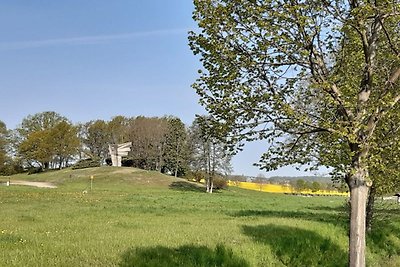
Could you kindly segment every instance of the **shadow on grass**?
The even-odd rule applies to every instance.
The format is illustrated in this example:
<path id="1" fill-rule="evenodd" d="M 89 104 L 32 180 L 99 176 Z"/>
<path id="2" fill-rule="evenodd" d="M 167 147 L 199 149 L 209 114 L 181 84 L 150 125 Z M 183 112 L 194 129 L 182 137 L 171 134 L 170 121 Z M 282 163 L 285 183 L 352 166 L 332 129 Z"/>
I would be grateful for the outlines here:
<path id="1" fill-rule="evenodd" d="M 236 217 L 246 217 L 250 216 L 269 217 L 287 218 L 308 220 L 317 222 L 328 223 L 347 229 L 348 227 L 348 216 L 345 212 L 333 213 L 310 212 L 300 211 L 293 211 L 271 210 L 242 210 L 230 215 Z"/>
<path id="2" fill-rule="evenodd" d="M 318 211 L 335 212 L 345 212 L 346 210 L 345 206 L 338 206 L 334 207 L 326 206 L 314 206 L 310 207 L 307 207 L 308 210 L 314 211 Z"/>
<path id="3" fill-rule="evenodd" d="M 367 245 L 371 250 L 373 252 L 381 255 L 385 255 L 389 257 L 396 256 L 400 255 L 400 240 L 399 236 L 400 228 L 399 226 L 387 221 L 376 221 L 373 225 L 372 231 L 368 232 L 367 237 Z"/>
<path id="4" fill-rule="evenodd" d="M 395 223 L 400 221 L 398 219 L 399 214 L 396 208 L 389 209 L 385 208 L 377 208 L 375 212 L 375 217 L 373 222 L 372 231 L 367 232 L 367 246 L 372 252 L 381 255 L 385 255 L 389 257 L 396 255 L 400 255 L 400 238 L 397 236 L 400 231 L 400 224 Z M 339 227 L 348 232 L 349 226 L 349 218 L 348 211 L 343 207 L 334 208 L 321 206 L 322 207 L 310 207 L 308 211 L 293 211 L 271 210 L 243 210 L 229 215 L 236 217 L 263 217 L 280 218 L 299 219 L 323 223 L 328 223 Z"/>
<path id="5" fill-rule="evenodd" d="M 250 265 L 243 259 L 234 255 L 231 249 L 227 249 L 223 245 L 219 245 L 213 250 L 204 246 L 185 245 L 178 248 L 169 248 L 161 246 L 145 248 L 139 248 L 127 250 L 122 256 L 122 260 L 119 264 L 120 267 L 157 267 L 161 266 L 166 267 L 183 267 L 190 266 L 207 267 L 211 266 L 238 267 L 246 267 Z"/>
<path id="6" fill-rule="evenodd" d="M 254 226 L 243 226 L 243 233 L 259 242 L 264 243 L 270 246 L 277 259 L 282 262 L 286 266 L 346 266 L 348 262 L 347 254 L 337 245 L 330 240 L 323 237 L 315 232 L 288 226 L 280 226 L 269 224 L 270 225 Z"/>
<path id="7" fill-rule="evenodd" d="M 205 192 L 205 188 L 202 186 L 188 182 L 182 181 L 177 181 L 179 182 L 174 182 L 169 185 L 169 188 L 173 190 L 180 191 L 187 191 L 196 192 L 200 192 L 204 193 Z"/>

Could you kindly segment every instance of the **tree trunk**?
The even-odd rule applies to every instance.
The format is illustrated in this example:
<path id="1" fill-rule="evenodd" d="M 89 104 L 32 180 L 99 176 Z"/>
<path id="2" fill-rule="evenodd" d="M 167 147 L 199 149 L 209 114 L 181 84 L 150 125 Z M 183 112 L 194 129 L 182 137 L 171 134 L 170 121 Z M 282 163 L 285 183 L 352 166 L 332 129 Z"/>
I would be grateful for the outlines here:
<path id="1" fill-rule="evenodd" d="M 366 244 L 365 240 L 366 222 L 366 207 L 368 196 L 369 187 L 366 180 L 368 178 L 368 174 L 366 170 L 360 167 L 352 169 L 356 172 L 350 178 L 348 182 L 350 189 L 350 203 L 351 207 L 350 220 L 349 251 L 349 267 L 365 267 L 365 250 Z"/>
<path id="2" fill-rule="evenodd" d="M 62 168 L 62 164 L 64 160 L 62 157 L 60 157 L 59 162 L 59 170 L 63 169 Z"/>
<path id="3" fill-rule="evenodd" d="M 212 193 L 213 191 L 213 177 L 210 177 L 210 188 L 209 193 Z"/>
<path id="4" fill-rule="evenodd" d="M 209 193 L 210 191 L 210 176 L 207 176 L 206 181 L 206 192 Z"/>
<path id="5" fill-rule="evenodd" d="M 372 226 L 374 213 L 374 206 L 376 193 L 376 189 L 373 185 L 370 189 L 368 197 L 368 201 L 366 209 L 366 227 L 367 231 L 371 231 L 372 230 Z"/>

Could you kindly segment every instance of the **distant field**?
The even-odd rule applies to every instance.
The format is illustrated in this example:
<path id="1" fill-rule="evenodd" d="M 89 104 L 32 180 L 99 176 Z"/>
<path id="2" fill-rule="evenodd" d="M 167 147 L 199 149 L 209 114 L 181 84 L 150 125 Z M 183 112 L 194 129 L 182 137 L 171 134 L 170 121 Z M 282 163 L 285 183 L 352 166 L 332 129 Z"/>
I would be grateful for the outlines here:
<path id="1" fill-rule="evenodd" d="M 246 182 L 228 181 L 229 186 L 234 186 L 245 189 L 260 191 L 260 192 L 279 193 L 291 194 L 325 196 L 349 196 L 349 193 L 340 192 L 336 190 L 321 190 L 313 191 L 309 189 L 307 190 L 303 190 L 299 191 L 292 187 L 288 185 L 272 184 L 267 184 L 250 182 Z"/>
<path id="2" fill-rule="evenodd" d="M 345 197 L 305 197 L 257 192 L 233 187 L 211 195 L 204 193 L 202 188 L 182 180 L 152 172 L 129 168 L 102 167 L 80 170 L 65 170 L 41 174 L 12 176 L 10 180 L 47 181 L 57 184 L 57 189 L 36 188 L 25 186 L 0 186 L 0 266 L 345 266 L 347 262 L 347 217 L 344 211 Z M 368 238 L 368 266 L 400 266 L 400 215 L 398 204 L 383 203 L 378 210 L 380 220 L 375 231 Z M 90 190 L 90 176 L 94 176 L 92 192 Z M 7 181 L 7 177 L 0 177 L 0 181 Z"/>

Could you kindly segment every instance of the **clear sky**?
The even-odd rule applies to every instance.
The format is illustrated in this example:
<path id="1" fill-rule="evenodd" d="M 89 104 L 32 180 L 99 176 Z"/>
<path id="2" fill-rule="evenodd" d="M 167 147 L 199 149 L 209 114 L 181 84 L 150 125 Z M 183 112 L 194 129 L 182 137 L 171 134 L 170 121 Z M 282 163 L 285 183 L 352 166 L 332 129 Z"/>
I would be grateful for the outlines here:
<path id="1" fill-rule="evenodd" d="M 37 1 L 21 0 L 17 1 L 9 0 L 0 2 L 0 107 L 0 119 L 11 129 L 15 128 L 27 115 L 45 111 L 55 111 L 66 117 L 75 123 L 99 119 L 108 120 L 117 115 L 132 116 L 153 116 L 174 115 L 180 118 L 188 125 L 193 121 L 195 114 L 204 113 L 204 109 L 198 103 L 198 98 L 191 86 L 197 77 L 197 70 L 200 66 L 199 59 L 194 56 L 188 47 L 187 32 L 195 28 L 195 24 L 191 19 L 193 7 L 192 0 L 120 0 L 116 1 L 102 0 L 73 0 L 63 1 L 45 0 Z M 254 176 L 263 172 L 252 166 L 266 148 L 267 143 L 260 142 L 246 146 L 244 151 L 233 159 L 234 173 Z M 303 175 L 289 167 L 264 175 Z"/>

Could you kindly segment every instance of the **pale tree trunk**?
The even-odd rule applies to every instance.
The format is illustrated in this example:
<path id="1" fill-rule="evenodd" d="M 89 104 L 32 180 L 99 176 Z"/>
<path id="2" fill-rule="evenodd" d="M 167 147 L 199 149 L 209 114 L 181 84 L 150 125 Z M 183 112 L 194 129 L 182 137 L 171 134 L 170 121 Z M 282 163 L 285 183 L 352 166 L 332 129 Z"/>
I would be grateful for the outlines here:
<path id="1" fill-rule="evenodd" d="M 208 152 L 207 155 L 207 193 L 212 193 L 211 180 L 211 160 L 210 149 L 208 149 L 207 152 Z"/>
<path id="2" fill-rule="evenodd" d="M 368 171 L 360 163 L 361 159 L 360 158 L 355 162 L 353 162 L 353 175 L 349 176 L 348 183 L 350 190 L 350 203 L 351 207 L 350 218 L 349 250 L 349 267 L 365 267 L 365 253 L 366 243 L 365 239 L 366 229 L 366 208 L 368 197 L 369 188 L 371 185 L 368 179 Z"/>
<path id="3" fill-rule="evenodd" d="M 213 191 L 213 177 L 210 177 L 210 186 L 209 193 L 212 193 Z"/>

